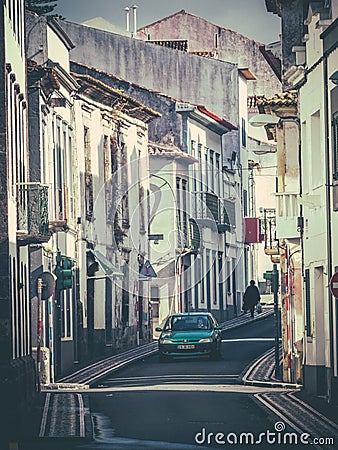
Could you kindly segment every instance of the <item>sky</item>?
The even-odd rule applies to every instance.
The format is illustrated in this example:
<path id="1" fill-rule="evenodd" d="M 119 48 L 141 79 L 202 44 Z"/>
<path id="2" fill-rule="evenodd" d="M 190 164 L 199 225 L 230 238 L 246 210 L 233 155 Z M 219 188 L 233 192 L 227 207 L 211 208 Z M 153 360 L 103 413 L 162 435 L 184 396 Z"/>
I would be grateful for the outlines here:
<path id="1" fill-rule="evenodd" d="M 183 9 L 202 17 L 209 21 L 242 34 L 247 37 L 251 38 L 266 44 L 279 40 L 280 26 L 280 19 L 275 15 L 266 11 L 265 0 L 132 0 L 56 0 L 58 5 L 55 12 L 63 16 L 70 21 L 80 23 L 95 17 L 102 17 L 124 29 L 125 25 L 124 7 L 137 5 L 137 28 L 150 24 L 158 20 L 175 13 Z"/>

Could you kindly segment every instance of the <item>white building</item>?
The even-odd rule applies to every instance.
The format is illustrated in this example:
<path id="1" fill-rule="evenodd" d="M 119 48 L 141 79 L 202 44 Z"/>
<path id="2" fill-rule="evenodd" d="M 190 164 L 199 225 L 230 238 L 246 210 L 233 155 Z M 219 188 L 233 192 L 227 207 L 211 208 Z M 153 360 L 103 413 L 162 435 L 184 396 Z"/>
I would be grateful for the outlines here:
<path id="1" fill-rule="evenodd" d="M 36 288 L 30 281 L 29 270 L 29 244 L 39 244 L 43 238 L 39 232 L 38 218 L 34 215 L 29 216 L 30 206 L 27 192 L 29 184 L 29 172 L 27 118 L 27 86 L 25 45 L 24 0 L 14 2 L 8 0 L 1 3 L 0 10 L 0 56 L 1 64 L 0 87 L 0 229 L 0 278 L 1 286 L 0 301 L 1 305 L 0 324 L 0 389 L 3 423 L 3 439 L 15 440 L 18 425 L 28 412 L 29 406 L 36 390 L 34 362 L 31 356 L 31 341 L 32 331 L 30 313 L 30 291 Z"/>
<path id="2" fill-rule="evenodd" d="M 302 66 L 289 70 L 291 78 L 299 87 L 299 93 L 301 133 L 302 200 L 304 219 L 303 261 L 304 267 L 304 355 L 304 377 L 307 390 L 316 394 L 325 394 L 333 401 L 337 401 L 338 381 L 337 326 L 337 302 L 330 292 L 330 279 L 337 270 L 338 262 L 337 246 L 334 241 L 338 228 L 336 184 L 337 174 L 337 87 L 329 78 L 337 71 L 338 57 L 337 44 L 338 40 L 337 25 L 338 2 L 332 1 L 330 13 L 328 8 L 319 8 L 314 2 L 310 2 L 306 23 L 307 27 L 307 37 L 305 45 L 305 59 L 304 63 L 306 78 Z"/>
<path id="3" fill-rule="evenodd" d="M 303 285 L 303 316 L 302 337 L 298 342 L 298 347 L 303 353 L 302 357 L 304 382 L 305 389 L 312 394 L 325 395 L 330 403 L 337 403 L 338 396 L 337 347 L 337 301 L 330 288 L 330 281 L 338 266 L 337 249 L 334 239 L 337 228 L 337 192 L 336 188 L 337 170 L 337 126 L 336 122 L 337 102 L 337 47 L 338 43 L 337 24 L 337 16 L 338 4 L 337 0 L 318 2 L 308 2 L 307 9 L 303 9 L 303 1 L 292 5 L 278 0 L 265 1 L 270 12 L 278 13 L 282 17 L 283 49 L 283 82 L 285 89 L 293 89 L 298 91 L 298 106 L 297 117 L 282 117 L 283 128 L 287 126 L 285 137 L 281 142 L 282 148 L 288 150 L 294 169 L 300 168 L 300 171 L 294 170 L 294 181 L 299 184 L 298 193 L 298 207 L 293 208 L 294 224 L 292 233 L 300 233 L 298 252 L 301 258 L 298 264 L 301 274 L 300 285 Z M 292 188 L 284 176 L 286 190 Z M 284 285 L 290 287 L 290 282 Z"/>
<path id="4" fill-rule="evenodd" d="M 232 124 L 221 118 L 204 107 L 177 103 L 176 109 L 183 117 L 183 135 L 187 137 L 186 146 L 190 155 L 197 160 L 196 164 L 191 165 L 189 171 L 189 195 L 191 227 L 193 237 L 197 234 L 199 239 L 198 252 L 194 255 L 190 255 L 186 263 L 187 279 L 191 280 L 189 284 L 185 284 L 184 294 L 187 299 L 186 304 L 190 304 L 193 310 L 207 310 L 213 313 L 218 320 L 222 321 L 237 315 L 241 308 L 241 301 L 245 283 L 243 245 L 243 222 L 241 198 L 241 184 L 238 160 L 238 136 L 236 132 L 234 140 L 223 138 L 228 132 L 238 130 Z"/>
<path id="5" fill-rule="evenodd" d="M 144 262 L 150 259 L 147 231 L 149 208 L 149 198 L 148 122 L 160 115 L 134 99 L 88 75 L 72 73 L 81 85 L 81 90 L 77 98 L 75 115 L 77 126 L 77 148 L 79 157 L 80 191 L 82 195 L 82 221 L 79 232 L 84 260 L 88 272 L 81 274 L 84 287 L 83 295 L 87 318 L 86 329 L 89 351 L 92 356 L 103 352 L 110 353 L 149 340 L 151 333 L 151 318 L 149 314 L 149 298 L 148 283 L 140 279 L 139 271 Z"/>

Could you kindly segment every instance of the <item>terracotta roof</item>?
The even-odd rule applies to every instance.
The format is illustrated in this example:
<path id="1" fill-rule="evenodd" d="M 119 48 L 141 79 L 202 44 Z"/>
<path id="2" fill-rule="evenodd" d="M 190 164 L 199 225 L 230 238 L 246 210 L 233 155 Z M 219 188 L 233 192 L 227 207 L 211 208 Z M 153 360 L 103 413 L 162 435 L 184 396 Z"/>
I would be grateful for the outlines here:
<path id="1" fill-rule="evenodd" d="M 196 107 L 200 112 L 211 118 L 223 126 L 229 129 L 230 130 L 236 130 L 239 129 L 232 124 L 224 119 L 221 118 L 214 113 L 208 110 L 206 107 L 200 105 Z"/>
<path id="2" fill-rule="evenodd" d="M 257 108 L 258 102 L 264 98 L 264 96 L 248 96 L 247 101 L 247 105 L 248 109 L 255 108 Z"/>
<path id="3" fill-rule="evenodd" d="M 91 98 L 95 101 L 99 102 L 109 107 L 114 108 L 134 118 L 141 120 L 146 123 L 158 117 L 161 117 L 161 114 L 154 110 L 146 106 L 140 102 L 118 90 L 113 88 L 89 75 L 80 74 L 76 73 L 72 73 L 81 87 L 79 92 Z"/>
<path id="4" fill-rule="evenodd" d="M 252 71 L 248 68 L 238 68 L 239 72 L 244 76 L 246 80 L 256 80 L 256 78 Z"/>
<path id="5" fill-rule="evenodd" d="M 170 48 L 186 52 L 188 47 L 188 41 L 186 40 L 147 40 L 146 43 L 151 43 L 169 48 Z"/>
<path id="6" fill-rule="evenodd" d="M 176 159 L 184 159 L 187 163 L 192 164 L 198 161 L 195 158 L 188 154 L 184 152 L 179 148 L 173 144 L 168 144 L 149 142 L 148 147 L 148 151 L 149 155 L 156 156 L 162 156 L 171 158 Z"/>
<path id="7" fill-rule="evenodd" d="M 270 97 L 263 97 L 259 99 L 257 99 L 257 105 L 260 106 L 293 106 L 297 105 L 297 92 L 295 91 L 290 91 L 282 93 L 276 94 Z"/>
<path id="8" fill-rule="evenodd" d="M 200 50 L 202 51 L 195 50 L 197 51 L 189 51 L 190 54 L 192 54 L 205 57 L 215 58 L 216 53 L 212 51 L 206 51 Z"/>
<path id="9" fill-rule="evenodd" d="M 91 73 L 94 78 L 96 78 L 96 74 L 102 75 L 109 79 L 118 81 L 123 83 L 127 83 L 128 85 L 153 93 L 162 97 L 171 99 L 174 101 L 181 101 L 175 98 L 156 90 L 151 89 L 139 84 L 131 82 L 125 79 L 118 76 L 112 74 L 103 70 L 100 70 L 92 66 L 90 66 L 80 63 L 71 60 L 71 69 L 78 74 L 85 72 L 86 74 Z"/>

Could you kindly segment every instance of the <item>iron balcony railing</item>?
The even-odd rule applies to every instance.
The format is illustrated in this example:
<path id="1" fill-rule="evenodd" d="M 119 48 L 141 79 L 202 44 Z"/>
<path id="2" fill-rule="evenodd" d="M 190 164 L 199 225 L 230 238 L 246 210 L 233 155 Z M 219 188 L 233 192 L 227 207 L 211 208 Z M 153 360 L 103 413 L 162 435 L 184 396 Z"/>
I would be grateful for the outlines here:
<path id="1" fill-rule="evenodd" d="M 264 250 L 267 255 L 279 255 L 279 242 L 276 236 L 276 209 L 264 209 L 264 219 L 261 223 L 263 228 L 263 232 L 265 236 L 265 246 Z"/>
<path id="2" fill-rule="evenodd" d="M 211 226 L 217 225 L 219 232 L 230 231 L 234 229 L 236 225 L 236 216 L 235 203 L 229 199 L 219 198 L 216 194 L 209 192 L 195 192 L 194 207 L 193 211 L 195 220 L 204 224 L 210 223 Z"/>
<path id="3" fill-rule="evenodd" d="M 33 236 L 50 237 L 49 226 L 48 203 L 48 186 L 35 182 L 29 182 L 25 183 L 18 183 L 17 188 L 17 235 Z"/>

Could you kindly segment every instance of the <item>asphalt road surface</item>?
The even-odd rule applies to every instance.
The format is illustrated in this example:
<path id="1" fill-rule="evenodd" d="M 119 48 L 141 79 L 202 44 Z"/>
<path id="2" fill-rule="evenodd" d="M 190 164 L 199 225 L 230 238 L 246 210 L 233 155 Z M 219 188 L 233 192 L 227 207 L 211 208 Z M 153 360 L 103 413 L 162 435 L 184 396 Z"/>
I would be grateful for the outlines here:
<path id="1" fill-rule="evenodd" d="M 185 358 L 176 359 L 167 363 L 160 363 L 157 355 L 145 359 L 100 381 L 97 387 L 89 392 L 91 410 L 95 426 L 95 437 L 97 442 L 106 445 L 123 446 L 136 448 L 170 448 L 185 449 L 189 446 L 215 448 L 249 448 L 249 442 L 239 442 L 241 433 L 251 433 L 259 439 L 259 433 L 275 432 L 275 424 L 279 418 L 258 404 L 253 395 L 267 389 L 240 385 L 238 376 L 256 358 L 274 345 L 273 334 L 273 319 L 271 317 L 222 334 L 222 360 L 216 361 L 200 358 L 195 359 Z M 219 432 L 233 442 L 223 444 L 224 439 Z M 236 439 L 240 445 L 235 445 Z"/>
<path id="2" fill-rule="evenodd" d="M 222 332 L 222 358 L 218 361 L 200 358 L 182 358 L 161 364 L 157 354 L 136 362 L 124 369 L 109 375 L 90 390 L 83 393 L 90 407 L 94 429 L 94 440 L 88 443 L 82 439 L 54 439 L 35 442 L 34 448 L 30 448 L 28 443 L 19 447 L 23 450 L 59 449 L 64 450 L 82 449 L 86 450 L 121 449 L 157 450 L 166 449 L 180 450 L 202 448 L 223 448 L 242 449 L 251 448 L 268 449 L 277 445 L 280 449 L 298 448 L 309 448 L 309 446 L 296 445 L 284 444 L 285 435 L 295 431 L 270 409 L 267 408 L 254 396 L 266 392 L 282 393 L 283 389 L 277 388 L 247 386 L 241 385 L 239 377 L 242 371 L 264 352 L 274 346 L 273 325 L 273 316 L 265 319 L 253 322 L 236 329 Z"/>

